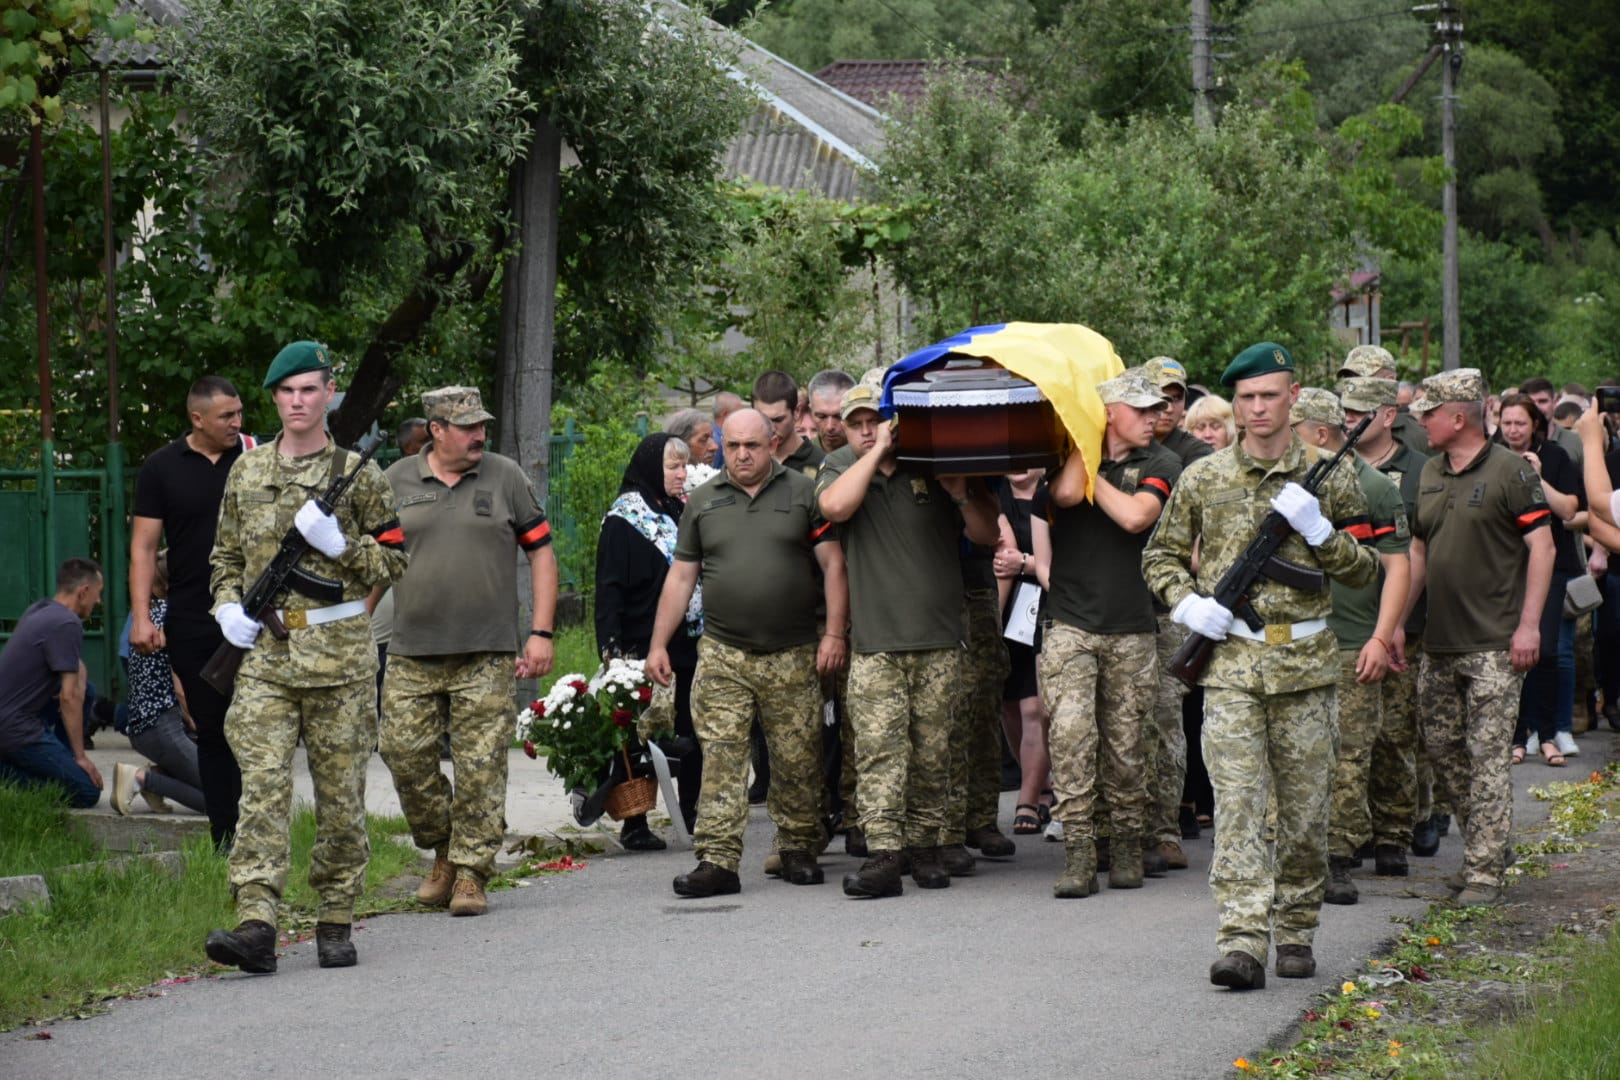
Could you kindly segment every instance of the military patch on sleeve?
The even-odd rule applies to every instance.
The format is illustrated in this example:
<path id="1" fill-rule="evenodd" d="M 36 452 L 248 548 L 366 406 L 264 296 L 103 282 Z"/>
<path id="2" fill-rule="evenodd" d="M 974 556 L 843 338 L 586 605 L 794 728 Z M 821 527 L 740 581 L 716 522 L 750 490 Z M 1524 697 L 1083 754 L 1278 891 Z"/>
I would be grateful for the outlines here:
<path id="1" fill-rule="evenodd" d="M 1410 526 L 1407 514 L 1403 511 L 1396 514 L 1394 520 L 1395 531 L 1394 534 L 1398 540 L 1409 540 L 1411 536 Z"/>
<path id="2" fill-rule="evenodd" d="M 919 505 L 927 505 L 930 501 L 927 479 L 915 477 L 911 481 L 912 492 L 915 502 Z"/>
<path id="3" fill-rule="evenodd" d="M 1140 469 L 1136 467 L 1129 467 L 1123 471 L 1122 480 L 1119 486 L 1122 492 L 1129 494 L 1134 494 L 1140 482 Z"/>
<path id="4" fill-rule="evenodd" d="M 1532 501 L 1537 504 L 1545 502 L 1544 492 L 1540 483 L 1536 483 L 1532 488 Z"/>

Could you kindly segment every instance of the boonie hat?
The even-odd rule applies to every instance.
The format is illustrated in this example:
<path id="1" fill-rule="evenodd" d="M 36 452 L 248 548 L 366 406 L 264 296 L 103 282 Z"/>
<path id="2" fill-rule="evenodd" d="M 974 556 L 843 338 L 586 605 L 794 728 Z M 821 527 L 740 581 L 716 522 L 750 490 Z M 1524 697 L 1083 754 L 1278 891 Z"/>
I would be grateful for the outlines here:
<path id="1" fill-rule="evenodd" d="M 272 388 L 285 379 L 294 375 L 320 370 L 329 370 L 332 366 L 328 349 L 324 344 L 312 341 L 297 341 L 286 346 L 277 354 L 269 368 L 262 386 L 266 388 Z"/>
<path id="2" fill-rule="evenodd" d="M 846 420 L 855 412 L 865 409 L 879 412 L 879 392 L 875 387 L 865 382 L 863 377 L 863 381 L 852 387 L 844 393 L 840 408 L 840 418 Z"/>
<path id="3" fill-rule="evenodd" d="M 1280 371 L 1294 372 L 1294 365 L 1291 354 L 1283 345 L 1272 342 L 1261 342 L 1250 346 L 1238 354 L 1223 372 L 1219 381 L 1222 386 L 1231 387 L 1243 379 L 1265 375 Z"/>
<path id="4" fill-rule="evenodd" d="M 1306 387 L 1301 390 L 1298 397 L 1290 409 L 1289 421 L 1291 425 L 1306 421 L 1312 421 L 1335 427 L 1343 427 L 1345 422 L 1344 411 L 1338 399 L 1331 391 L 1314 387 Z"/>
<path id="5" fill-rule="evenodd" d="M 1365 344 L 1352 347 L 1338 373 L 1340 377 L 1348 376 L 1375 377 L 1379 371 L 1385 370 L 1396 371 L 1397 367 L 1394 357 L 1389 351 L 1378 345 Z"/>
<path id="6" fill-rule="evenodd" d="M 1440 372 L 1423 380 L 1419 397 L 1410 404 L 1409 408 L 1412 413 L 1426 412 L 1447 403 L 1460 402 L 1482 402 L 1489 394 L 1488 385 L 1481 371 L 1473 368 L 1460 368 L 1453 370 Z"/>
<path id="7" fill-rule="evenodd" d="M 426 418 L 458 426 L 467 426 L 494 420 L 494 416 L 483 408 L 480 393 L 476 388 L 461 386 L 441 387 L 423 394 L 422 401 Z"/>
<path id="8" fill-rule="evenodd" d="M 1147 409 L 1166 404 L 1167 400 L 1160 389 L 1142 369 L 1129 369 L 1123 373 L 1097 385 L 1096 390 L 1103 404 L 1122 404 L 1142 409 Z"/>
<path id="9" fill-rule="evenodd" d="M 1398 383 L 1391 379 L 1368 377 L 1353 377 L 1343 379 L 1337 384 L 1343 409 L 1365 413 L 1387 406 L 1396 406 L 1398 399 Z"/>

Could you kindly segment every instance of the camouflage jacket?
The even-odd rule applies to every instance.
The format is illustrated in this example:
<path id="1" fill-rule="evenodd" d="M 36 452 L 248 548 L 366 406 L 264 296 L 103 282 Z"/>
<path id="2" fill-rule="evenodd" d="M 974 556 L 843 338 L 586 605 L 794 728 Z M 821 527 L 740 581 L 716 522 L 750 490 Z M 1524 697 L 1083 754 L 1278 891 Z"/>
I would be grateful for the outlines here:
<path id="1" fill-rule="evenodd" d="M 228 473 L 211 560 L 214 611 L 227 602 L 238 602 L 273 559 L 300 506 L 323 493 L 330 481 L 334 446 L 331 442 L 321 452 L 294 459 L 279 456 L 280 435 L 274 441 L 242 454 Z M 394 515 L 392 490 L 374 463 L 368 463 L 334 511 L 347 541 L 347 549 L 335 560 L 311 549 L 298 563 L 303 570 L 342 585 L 342 603 L 365 598 L 373 586 L 397 581 L 407 566 L 403 534 Z M 283 642 L 264 630 L 243 661 L 239 674 L 279 685 L 302 688 L 337 685 L 376 675 L 376 657 L 368 618 L 361 616 L 291 630 Z M 328 606 L 332 601 L 313 600 L 290 590 L 275 602 L 279 609 L 292 611 Z"/>
<path id="2" fill-rule="evenodd" d="M 1270 502 L 1289 481 L 1303 482 L 1316 454 L 1294 436 L 1282 458 L 1269 468 L 1248 455 L 1239 443 L 1189 464 L 1166 505 L 1154 535 L 1143 553 L 1142 567 L 1148 586 L 1172 610 L 1190 591 L 1211 595 L 1223 574 L 1238 560 L 1271 509 Z M 1264 694 L 1284 693 L 1335 684 L 1338 673 L 1337 641 L 1330 630 L 1297 641 L 1272 645 L 1233 636 L 1217 645 L 1201 684 Z M 1331 579 L 1355 588 L 1375 581 L 1379 565 L 1376 554 L 1346 531 L 1368 523 L 1368 508 L 1351 466 L 1341 462 L 1318 494 L 1324 516 L 1335 525 L 1335 532 L 1320 546 L 1312 549 L 1297 533 L 1285 541 L 1277 554 L 1286 561 L 1323 570 Z M 1326 617 L 1332 608 L 1331 591 L 1307 592 L 1263 578 L 1248 597 L 1258 616 L 1269 624 L 1290 623 Z M 1199 542 L 1199 570 L 1196 576 L 1190 570 L 1194 542 Z"/>

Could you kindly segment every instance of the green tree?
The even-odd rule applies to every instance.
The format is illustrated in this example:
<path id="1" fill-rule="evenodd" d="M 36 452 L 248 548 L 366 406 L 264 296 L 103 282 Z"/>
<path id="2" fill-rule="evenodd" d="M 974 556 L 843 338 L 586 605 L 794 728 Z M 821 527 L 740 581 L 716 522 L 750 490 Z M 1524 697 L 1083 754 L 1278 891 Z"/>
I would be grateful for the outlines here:
<path id="1" fill-rule="evenodd" d="M 810 72 L 838 59 L 911 59 L 941 56 L 951 51 L 960 56 L 1004 57 L 1020 27 L 1034 24 L 1034 6 L 1027 0 L 842 0 L 836 4 L 817 0 L 786 0 L 768 7 L 755 18 L 748 32 L 760 45 Z"/>
<path id="2" fill-rule="evenodd" d="M 119 10 L 117 0 L 8 0 L 7 8 L 0 16 L 0 120 L 14 120 L 58 122 L 64 117 L 63 83 L 76 65 L 86 59 L 88 50 L 95 44 L 125 40 L 135 36 L 148 37 L 133 13 Z"/>

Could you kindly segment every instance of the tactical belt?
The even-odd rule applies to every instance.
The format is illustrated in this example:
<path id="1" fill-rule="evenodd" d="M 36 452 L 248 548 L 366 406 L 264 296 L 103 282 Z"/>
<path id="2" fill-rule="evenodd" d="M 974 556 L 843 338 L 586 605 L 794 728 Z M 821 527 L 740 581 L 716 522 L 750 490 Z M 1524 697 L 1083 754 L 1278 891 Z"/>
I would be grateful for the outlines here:
<path id="1" fill-rule="evenodd" d="M 1287 624 L 1268 624 L 1260 631 L 1254 631 L 1240 619 L 1235 619 L 1228 630 L 1228 634 L 1271 645 L 1286 644 L 1312 636 L 1327 628 L 1327 621 L 1324 617 Z"/>
<path id="2" fill-rule="evenodd" d="M 299 610 L 278 610 L 277 615 L 289 630 L 324 624 L 366 614 L 365 600 L 356 600 L 340 604 L 324 607 Z"/>

